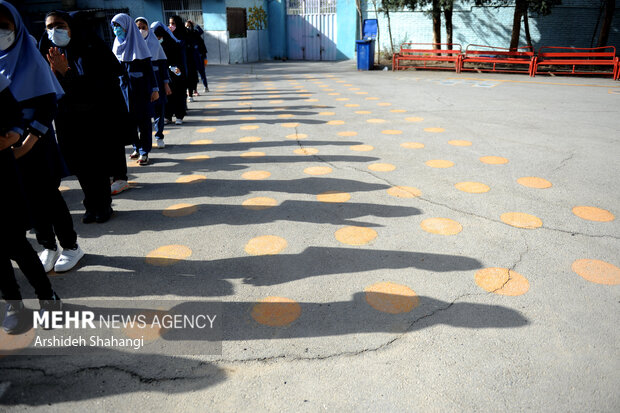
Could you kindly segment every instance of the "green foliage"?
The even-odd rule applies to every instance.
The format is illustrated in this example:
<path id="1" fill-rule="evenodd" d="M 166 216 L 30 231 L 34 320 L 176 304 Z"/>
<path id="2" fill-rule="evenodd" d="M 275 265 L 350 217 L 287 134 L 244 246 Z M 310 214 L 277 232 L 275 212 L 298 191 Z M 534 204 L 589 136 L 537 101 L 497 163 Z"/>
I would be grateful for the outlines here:
<path id="1" fill-rule="evenodd" d="M 267 28 L 267 14 L 261 5 L 249 8 L 248 29 L 251 30 L 262 30 Z"/>

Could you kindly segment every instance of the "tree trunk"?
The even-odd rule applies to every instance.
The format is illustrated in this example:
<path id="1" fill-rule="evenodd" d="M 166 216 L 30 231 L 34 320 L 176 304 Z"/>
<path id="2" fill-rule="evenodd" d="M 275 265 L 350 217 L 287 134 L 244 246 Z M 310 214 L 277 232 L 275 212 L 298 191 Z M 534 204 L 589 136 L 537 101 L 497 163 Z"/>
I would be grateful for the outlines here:
<path id="1" fill-rule="evenodd" d="M 433 43 L 435 49 L 440 49 L 441 37 L 441 9 L 439 0 L 433 0 L 432 7 L 433 7 L 432 11 L 433 29 Z"/>
<path id="2" fill-rule="evenodd" d="M 526 38 L 526 42 L 528 47 L 533 47 L 532 44 L 530 31 L 528 13 L 526 10 L 523 15 L 524 27 Z"/>
<path id="3" fill-rule="evenodd" d="M 524 12 L 527 12 L 527 0 L 517 0 L 516 3 L 514 13 L 512 33 L 511 37 L 510 46 L 510 50 L 516 50 L 518 46 L 520 38 L 521 20 Z"/>
<path id="4" fill-rule="evenodd" d="M 597 47 L 602 47 L 607 45 L 612 21 L 615 9 L 615 0 L 605 0 L 605 8 L 603 20 L 598 40 Z"/>
<path id="5" fill-rule="evenodd" d="M 392 34 L 391 27 L 391 23 L 389 11 L 390 10 L 386 9 L 385 12 L 387 19 L 388 27 L 388 31 L 390 43 L 391 50 L 392 56 L 394 53 L 394 48 Z"/>
<path id="6" fill-rule="evenodd" d="M 446 33 L 447 37 L 446 42 L 449 43 L 453 43 L 453 27 L 452 23 L 453 7 L 453 1 L 448 2 L 444 7 L 444 14 Z"/>
<path id="7" fill-rule="evenodd" d="M 380 37 L 380 32 L 379 23 L 378 25 L 379 18 L 377 6 L 377 0 L 372 0 L 372 3 L 374 8 L 375 16 L 377 20 L 377 35 L 376 39 L 377 55 L 377 61 L 380 65 L 381 60 L 381 56 Z"/>

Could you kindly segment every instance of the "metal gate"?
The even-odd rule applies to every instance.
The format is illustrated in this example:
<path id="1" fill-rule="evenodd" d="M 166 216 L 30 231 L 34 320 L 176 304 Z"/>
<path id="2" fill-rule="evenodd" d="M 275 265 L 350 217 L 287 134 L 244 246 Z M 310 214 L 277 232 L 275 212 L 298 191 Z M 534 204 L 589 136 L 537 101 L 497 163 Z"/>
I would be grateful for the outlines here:
<path id="1" fill-rule="evenodd" d="M 295 60 L 337 60 L 337 47 L 336 0 L 287 0 L 287 4 L 288 58 Z"/>
<path id="2" fill-rule="evenodd" d="M 162 0 L 163 12 L 165 20 L 164 24 L 167 26 L 169 18 L 174 15 L 178 15 L 184 20 L 191 20 L 196 24 L 200 25 L 204 30 L 202 7 L 201 0 Z"/>

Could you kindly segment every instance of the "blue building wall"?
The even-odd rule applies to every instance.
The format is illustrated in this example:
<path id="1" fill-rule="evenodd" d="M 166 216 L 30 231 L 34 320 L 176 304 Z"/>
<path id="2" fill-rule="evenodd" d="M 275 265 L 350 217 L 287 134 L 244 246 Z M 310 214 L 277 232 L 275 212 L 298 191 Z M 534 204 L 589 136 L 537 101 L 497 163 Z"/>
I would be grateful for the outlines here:
<path id="1" fill-rule="evenodd" d="M 337 40 L 336 45 L 338 50 L 337 59 L 350 59 L 355 57 L 355 48 L 358 30 L 358 14 L 355 0 L 337 0 Z"/>
<path id="2" fill-rule="evenodd" d="M 286 0 L 269 0 L 267 9 L 268 15 L 268 27 L 271 55 L 271 56 L 276 58 L 287 57 L 287 49 L 286 14 Z"/>

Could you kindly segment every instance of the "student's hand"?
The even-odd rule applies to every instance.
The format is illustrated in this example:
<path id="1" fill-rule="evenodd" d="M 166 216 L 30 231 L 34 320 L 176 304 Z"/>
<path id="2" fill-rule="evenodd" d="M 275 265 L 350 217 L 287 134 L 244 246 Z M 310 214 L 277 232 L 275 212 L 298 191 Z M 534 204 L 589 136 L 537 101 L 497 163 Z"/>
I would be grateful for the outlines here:
<path id="1" fill-rule="evenodd" d="M 174 72 L 176 75 L 180 75 L 181 73 L 180 69 L 177 67 L 175 67 L 175 71 Z"/>
<path id="2" fill-rule="evenodd" d="M 57 72 L 64 77 L 69 68 L 68 63 L 65 55 L 61 53 L 57 47 L 51 47 L 48 53 L 47 58 L 50 64 L 52 71 Z"/>
<path id="3" fill-rule="evenodd" d="M 13 131 L 8 131 L 5 136 L 0 136 L 0 150 L 3 150 L 13 145 L 18 142 L 20 135 L 17 133 Z"/>
<path id="4" fill-rule="evenodd" d="M 17 159 L 19 159 L 30 151 L 39 138 L 33 134 L 29 134 L 23 142 L 21 146 L 13 149 L 14 157 Z"/>
<path id="5" fill-rule="evenodd" d="M 172 93 L 172 91 L 168 83 L 166 83 L 164 84 L 165 90 L 165 92 L 167 96 L 171 95 Z"/>
<path id="6" fill-rule="evenodd" d="M 153 102 L 159 99 L 159 92 L 155 91 L 153 92 L 152 93 L 151 98 L 151 102 Z"/>

